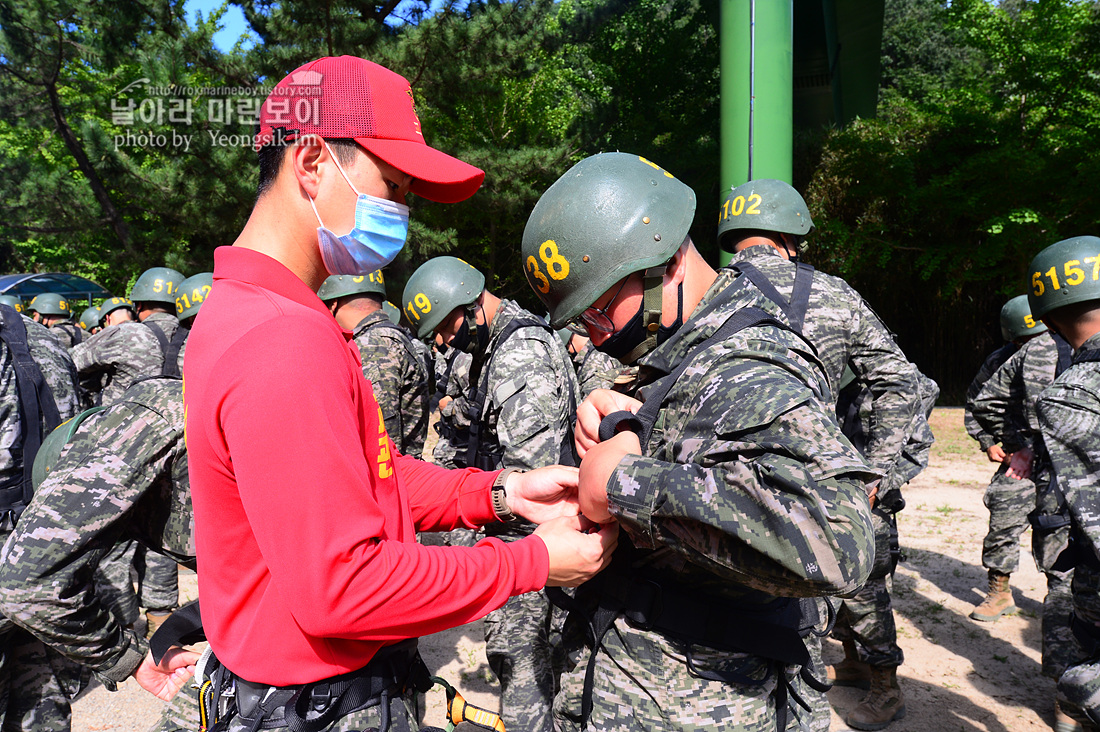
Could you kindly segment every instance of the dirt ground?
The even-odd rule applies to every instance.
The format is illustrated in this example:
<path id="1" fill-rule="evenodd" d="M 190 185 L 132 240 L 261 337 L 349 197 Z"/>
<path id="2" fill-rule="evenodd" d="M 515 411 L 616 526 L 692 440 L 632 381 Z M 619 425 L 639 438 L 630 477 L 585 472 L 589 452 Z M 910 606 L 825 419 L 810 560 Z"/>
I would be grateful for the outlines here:
<path id="1" fill-rule="evenodd" d="M 1054 681 L 1040 676 L 1040 610 L 1046 584 L 1026 551 L 1022 553 L 1019 571 L 1011 576 L 1018 612 L 991 624 L 976 623 L 966 616 L 984 596 L 985 572 L 980 565 L 981 543 L 987 527 L 988 514 L 982 503 L 983 491 L 995 469 L 963 431 L 961 408 L 938 408 L 931 423 L 937 438 L 929 468 L 906 489 L 907 508 L 899 515 L 899 527 L 906 560 L 900 565 L 893 584 L 899 642 L 906 655 L 899 674 L 907 700 L 908 715 L 888 728 L 894 731 L 939 732 L 949 730 L 1002 732 L 1051 728 Z M 471 703 L 495 708 L 498 688 L 485 660 L 480 622 L 422 639 L 421 648 L 429 667 L 458 687 Z M 96 686 L 74 703 L 74 732 L 135 731 L 147 730 L 156 720 L 161 704 L 130 681 L 114 694 Z M 862 690 L 836 688 L 829 695 L 834 710 L 832 730 L 844 730 L 843 715 L 860 701 Z M 443 726 L 443 695 L 438 691 L 429 695 L 427 724 Z M 826 661 L 833 662 L 843 656 L 838 642 L 826 641 Z M 193 592 L 194 575 L 182 575 L 184 592 Z M 1030 531 L 1023 538 L 1022 547 L 1030 547 Z"/>

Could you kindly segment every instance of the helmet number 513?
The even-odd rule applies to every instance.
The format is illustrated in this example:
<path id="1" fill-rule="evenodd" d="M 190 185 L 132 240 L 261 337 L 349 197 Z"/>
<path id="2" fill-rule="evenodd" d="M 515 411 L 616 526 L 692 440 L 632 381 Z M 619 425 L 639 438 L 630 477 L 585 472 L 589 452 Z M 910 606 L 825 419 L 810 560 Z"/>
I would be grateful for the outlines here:
<path id="1" fill-rule="evenodd" d="M 547 240 L 539 248 L 539 257 L 542 261 L 551 279 L 558 280 L 566 279 L 570 270 L 570 263 L 559 253 L 555 240 Z M 527 268 L 533 278 L 538 281 L 536 288 L 544 294 L 550 292 L 550 283 L 545 274 L 540 270 L 538 262 L 533 255 L 529 255 L 526 261 Z"/>

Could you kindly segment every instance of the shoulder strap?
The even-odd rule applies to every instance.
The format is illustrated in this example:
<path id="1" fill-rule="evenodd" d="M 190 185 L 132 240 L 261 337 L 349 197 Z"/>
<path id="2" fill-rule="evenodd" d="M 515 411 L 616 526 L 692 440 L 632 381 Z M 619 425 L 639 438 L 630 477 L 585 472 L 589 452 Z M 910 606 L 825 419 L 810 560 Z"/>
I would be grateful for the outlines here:
<path id="1" fill-rule="evenodd" d="M 60 414 L 51 391 L 29 349 L 26 327 L 20 315 L 10 306 L 0 305 L 2 320 L 0 327 L 0 339 L 11 349 L 15 368 L 17 388 L 20 402 L 20 417 L 23 427 L 23 464 L 22 505 L 29 503 L 33 489 L 32 475 L 34 459 L 42 443 L 43 435 L 38 425 L 44 417 L 46 435 L 61 423 Z"/>
<path id="2" fill-rule="evenodd" d="M 178 362 L 179 353 L 187 339 L 189 335 L 190 329 L 181 324 L 173 336 L 172 340 L 168 344 L 166 348 L 161 347 L 164 352 L 164 363 L 162 367 L 161 376 L 178 377 L 182 376 L 179 369 Z M 158 329 L 157 329 L 163 338 L 163 332 Z"/>
<path id="3" fill-rule="evenodd" d="M 743 275 L 759 289 L 762 294 L 778 306 L 792 323 L 794 322 L 791 311 L 791 303 L 781 295 L 768 278 L 750 262 L 744 261 L 731 264 L 731 268 Z"/>
<path id="4" fill-rule="evenodd" d="M 162 355 L 166 353 L 169 346 L 169 342 L 166 335 L 162 329 L 154 323 L 146 321 L 141 321 L 141 324 L 149 328 L 156 338 L 161 348 Z"/>
<path id="5" fill-rule="evenodd" d="M 1052 335 L 1057 348 L 1058 357 L 1055 372 L 1055 377 L 1059 376 L 1075 362 L 1073 355 L 1073 350 L 1071 345 L 1061 336 L 1052 332 Z"/>
<path id="6" fill-rule="evenodd" d="M 1076 364 L 1086 362 L 1095 362 L 1100 361 L 1100 348 L 1092 348 L 1094 349 L 1081 350 L 1077 352 L 1072 361 L 1073 364 Z"/>
<path id="7" fill-rule="evenodd" d="M 611 438 L 615 433 L 621 423 L 638 434 L 643 453 L 648 449 L 648 444 L 659 411 L 668 394 L 676 382 L 697 355 L 713 344 L 726 340 L 738 332 L 747 328 L 763 325 L 771 325 L 791 332 L 790 327 L 775 319 L 760 309 L 748 306 L 737 311 L 728 319 L 708 338 L 694 347 L 671 373 L 654 382 L 654 387 L 646 396 L 646 400 L 637 413 L 623 411 L 612 413 L 604 418 L 600 426 L 600 441 Z"/>
<path id="8" fill-rule="evenodd" d="M 84 338 L 84 330 L 78 325 L 70 323 L 67 323 L 64 329 L 69 334 L 73 346 L 80 344 Z"/>
<path id="9" fill-rule="evenodd" d="M 813 284 L 814 268 L 810 265 L 799 261 L 796 265 L 796 272 L 790 302 L 790 309 L 789 313 L 792 329 L 801 334 L 808 307 L 809 297 L 811 293 Z"/>

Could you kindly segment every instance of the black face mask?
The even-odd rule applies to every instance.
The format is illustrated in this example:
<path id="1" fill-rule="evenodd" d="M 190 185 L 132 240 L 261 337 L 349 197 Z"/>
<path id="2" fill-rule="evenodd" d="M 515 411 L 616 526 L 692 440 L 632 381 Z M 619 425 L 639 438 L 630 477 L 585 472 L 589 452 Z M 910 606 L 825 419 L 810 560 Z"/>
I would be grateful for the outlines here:
<path id="1" fill-rule="evenodd" d="M 644 341 L 647 335 L 643 321 L 644 301 L 636 313 L 624 327 L 608 336 L 596 349 L 624 363 L 623 359 L 635 348 Z M 657 335 L 656 344 L 661 344 L 679 329 L 682 324 L 683 300 L 683 284 L 678 289 L 677 316 L 673 324 L 669 326 L 659 325 Z"/>
<path id="2" fill-rule="evenodd" d="M 471 307 L 464 312 L 463 320 L 457 332 L 450 342 L 449 346 L 471 354 L 484 350 L 488 343 L 489 337 L 489 327 L 484 324 L 476 323 L 476 316 Z M 472 319 L 476 326 L 476 336 L 471 338 L 469 325 Z"/>

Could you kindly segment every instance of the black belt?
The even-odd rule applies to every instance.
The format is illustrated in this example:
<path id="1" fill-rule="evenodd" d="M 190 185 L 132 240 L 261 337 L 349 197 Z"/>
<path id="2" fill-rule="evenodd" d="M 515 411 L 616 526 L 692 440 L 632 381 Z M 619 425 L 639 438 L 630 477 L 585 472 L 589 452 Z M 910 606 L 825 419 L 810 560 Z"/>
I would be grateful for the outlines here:
<path id="1" fill-rule="evenodd" d="M 419 654 L 417 639 L 412 639 L 381 648 L 366 666 L 356 671 L 307 684 L 281 687 L 250 682 L 235 674 L 237 713 L 241 720 L 253 730 L 285 727 L 295 732 L 314 732 L 325 728 L 348 713 L 381 704 L 382 729 L 387 729 L 389 700 L 398 697 L 411 688 L 423 692 L 431 688 L 430 674 Z"/>

